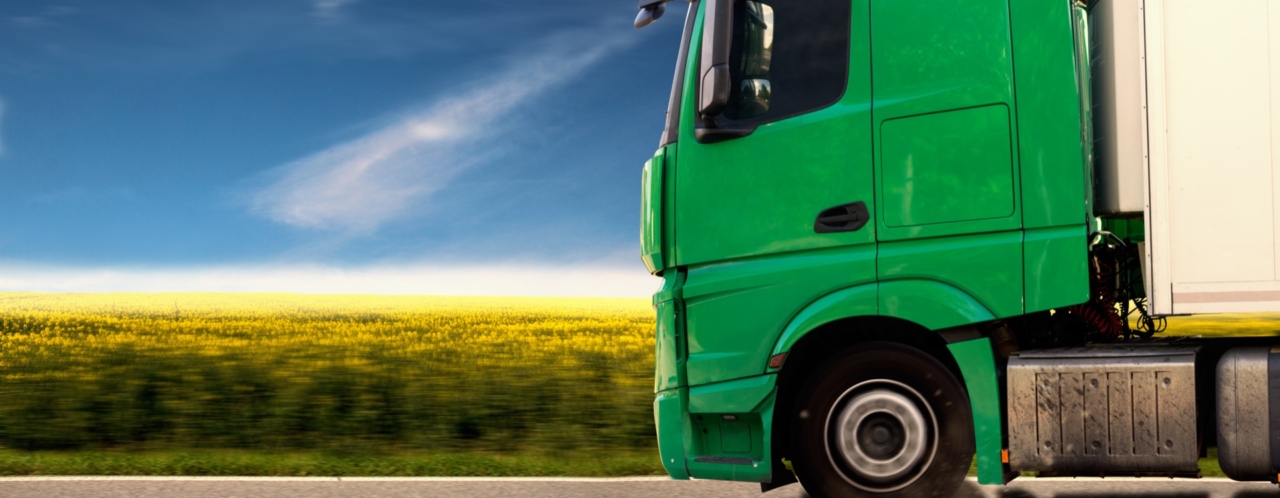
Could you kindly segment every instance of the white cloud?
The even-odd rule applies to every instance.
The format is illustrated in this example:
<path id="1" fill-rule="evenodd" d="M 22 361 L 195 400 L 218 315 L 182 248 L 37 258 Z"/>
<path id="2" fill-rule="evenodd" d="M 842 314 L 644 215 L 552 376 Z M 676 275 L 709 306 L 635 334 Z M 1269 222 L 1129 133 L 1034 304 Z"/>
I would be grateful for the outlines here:
<path id="1" fill-rule="evenodd" d="M 617 46 L 622 37 L 580 36 L 545 44 L 541 53 L 520 58 L 495 77 L 470 85 L 472 89 L 444 99 L 363 136 L 278 167 L 264 175 L 267 185 L 254 191 L 248 200 L 252 211 L 276 221 L 300 227 L 333 229 L 354 233 L 369 233 L 384 223 L 403 214 L 444 187 L 462 171 L 481 163 L 500 146 L 507 130 L 499 120 L 524 103 L 537 102 L 537 97 L 556 85 L 569 80 Z M 590 46 L 583 46 L 581 40 L 595 40 Z"/>
<path id="2" fill-rule="evenodd" d="M 53 19 L 78 14 L 83 11 L 79 8 L 71 6 L 49 6 L 39 13 L 34 15 L 20 16 L 14 16 L 8 18 L 11 22 L 19 26 L 30 28 L 40 28 L 54 25 Z"/>
<path id="3" fill-rule="evenodd" d="M 181 268 L 43 267 L 17 263 L 0 264 L 0 292 L 279 292 L 313 294 L 465 295 L 516 296 L 647 297 L 660 288 L 661 280 L 637 269 L 610 266 L 588 267 L 487 266 L 451 267 L 420 265 L 344 268 L 320 266 L 216 266 Z"/>
<path id="4" fill-rule="evenodd" d="M 340 14 L 340 9 L 346 5 L 355 3 L 358 0 L 315 0 L 313 3 L 313 10 L 312 14 L 318 17 L 329 19 L 336 19 Z"/>

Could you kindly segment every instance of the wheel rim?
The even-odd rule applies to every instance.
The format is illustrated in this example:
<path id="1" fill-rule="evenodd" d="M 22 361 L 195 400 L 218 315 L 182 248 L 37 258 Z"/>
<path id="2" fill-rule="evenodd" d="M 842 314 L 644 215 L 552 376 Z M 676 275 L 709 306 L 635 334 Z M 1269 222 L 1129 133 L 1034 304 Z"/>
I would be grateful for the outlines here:
<path id="1" fill-rule="evenodd" d="M 861 489 L 876 492 L 890 492 L 908 486 L 922 475 L 932 461 L 937 449 L 937 422 L 931 407 L 919 393 L 907 385 L 894 381 L 885 379 L 864 382 L 854 386 L 841 395 L 826 418 L 827 452 L 831 462 L 849 483 Z"/>

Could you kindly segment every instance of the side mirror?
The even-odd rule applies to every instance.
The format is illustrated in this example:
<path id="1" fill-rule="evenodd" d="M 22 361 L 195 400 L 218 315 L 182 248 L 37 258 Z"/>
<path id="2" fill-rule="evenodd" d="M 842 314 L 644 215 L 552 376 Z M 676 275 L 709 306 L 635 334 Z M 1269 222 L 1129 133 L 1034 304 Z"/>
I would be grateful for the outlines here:
<path id="1" fill-rule="evenodd" d="M 700 80 L 699 113 L 706 118 L 720 114 L 728 103 L 730 91 L 730 76 L 729 63 L 731 43 L 733 7 L 734 0 L 708 0 L 705 8 L 701 60 L 699 75 Z"/>
<path id="2" fill-rule="evenodd" d="M 734 102 L 724 112 L 726 116 L 736 120 L 752 118 L 764 115 L 769 111 L 771 96 L 771 83 L 767 78 L 771 68 L 773 37 L 774 11 L 771 6 L 752 0 L 746 0 L 741 11 L 743 23 L 741 37 L 741 80 L 735 99 L 731 93 Z"/>
<path id="3" fill-rule="evenodd" d="M 748 136 L 756 130 L 757 124 L 736 121 L 765 115 L 769 112 L 772 90 L 769 76 L 772 60 L 774 14 L 772 7 L 755 0 L 706 0 L 699 82 L 698 110 L 703 122 L 695 128 L 695 139 L 701 143 L 713 143 Z M 742 32 L 735 34 L 735 16 L 742 16 Z M 731 47 L 740 42 L 741 54 L 731 54 Z M 730 57 L 740 57 L 733 61 L 736 73 L 730 70 Z M 716 123 L 715 117 L 723 114 L 726 123 Z"/>
<path id="4" fill-rule="evenodd" d="M 752 0 L 747 0 L 742 11 L 744 18 L 742 40 L 742 70 L 744 78 L 763 78 L 768 76 L 771 67 L 774 25 L 774 11 L 771 6 Z"/>
<path id="5" fill-rule="evenodd" d="M 744 119 L 760 116 L 768 113 L 771 96 L 771 85 L 768 79 L 746 79 L 741 82 L 739 90 L 739 98 L 735 106 L 735 119 Z"/>
<path id="6" fill-rule="evenodd" d="M 664 2 L 648 2 L 640 6 L 640 10 L 634 22 L 634 28 L 639 29 L 645 27 L 662 17 L 666 9 Z"/>

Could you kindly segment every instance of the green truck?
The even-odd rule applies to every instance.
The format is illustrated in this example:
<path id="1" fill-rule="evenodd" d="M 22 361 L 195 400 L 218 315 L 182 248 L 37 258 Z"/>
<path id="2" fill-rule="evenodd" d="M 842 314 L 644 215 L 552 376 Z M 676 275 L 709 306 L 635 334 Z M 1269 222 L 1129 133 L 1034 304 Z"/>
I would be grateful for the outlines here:
<path id="1" fill-rule="evenodd" d="M 1280 346 L 1271 329 L 1253 337 L 1165 337 L 1164 316 L 1200 313 L 1280 311 L 1280 153 L 1280 37 L 1280 12 L 1264 1 L 1127 0 L 692 0 L 688 6 L 661 146 L 643 167 L 641 256 L 649 271 L 664 281 L 652 300 L 657 313 L 654 411 L 662 463 L 671 477 L 759 482 L 766 491 L 798 480 L 811 496 L 950 496 L 975 463 L 978 483 L 1000 485 L 1020 475 L 1198 477 L 1197 460 L 1216 446 L 1223 472 L 1238 480 L 1276 481 L 1280 468 Z M 661 18 L 672 0 L 641 0 L 637 28 Z"/>

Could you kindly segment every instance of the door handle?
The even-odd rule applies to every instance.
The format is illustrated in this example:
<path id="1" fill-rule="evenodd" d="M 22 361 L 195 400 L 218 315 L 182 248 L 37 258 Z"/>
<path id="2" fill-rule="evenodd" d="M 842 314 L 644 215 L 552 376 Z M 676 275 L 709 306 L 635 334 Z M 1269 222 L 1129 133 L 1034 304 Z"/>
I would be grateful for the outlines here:
<path id="1" fill-rule="evenodd" d="M 869 214 L 863 200 L 838 206 L 824 210 L 818 216 L 815 222 L 814 231 L 818 233 L 847 232 L 860 230 L 869 220 Z"/>

